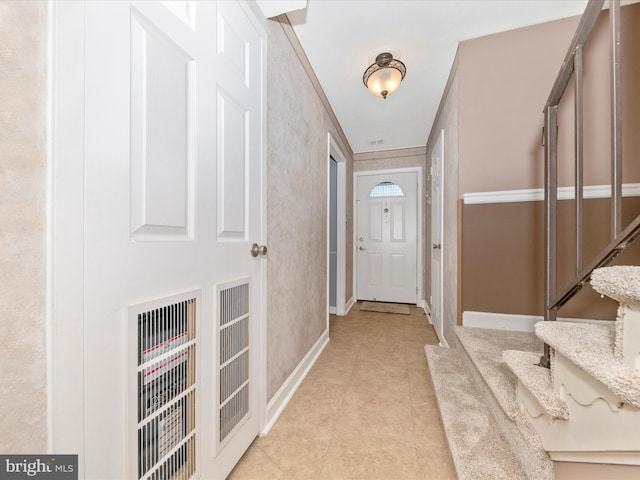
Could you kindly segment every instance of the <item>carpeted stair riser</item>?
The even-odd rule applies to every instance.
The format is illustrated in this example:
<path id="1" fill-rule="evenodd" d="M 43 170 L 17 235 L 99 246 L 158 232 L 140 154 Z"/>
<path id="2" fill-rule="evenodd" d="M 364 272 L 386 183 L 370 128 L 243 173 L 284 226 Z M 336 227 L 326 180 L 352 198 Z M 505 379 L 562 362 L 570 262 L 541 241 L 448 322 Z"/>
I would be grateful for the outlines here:
<path id="1" fill-rule="evenodd" d="M 444 428 L 459 480 L 514 480 L 527 478 L 520 463 L 509 447 L 509 442 L 501 432 L 496 421 L 486 407 L 483 396 L 476 388 L 470 372 L 466 369 L 459 350 L 432 346 L 426 346 L 425 351 Z"/>
<path id="2" fill-rule="evenodd" d="M 503 354 L 504 361 L 523 385 L 537 401 L 541 407 L 550 418 L 564 420 L 569 420 L 569 411 L 567 403 L 555 393 L 551 377 L 551 373 L 549 369 L 543 368 L 538 365 L 540 356 L 538 353 L 507 350 Z"/>
<path id="3" fill-rule="evenodd" d="M 515 399 L 516 377 L 506 367 L 501 371 L 510 378 L 510 382 L 494 382 L 494 388 L 505 388 L 509 390 L 496 393 L 492 389 L 467 350 L 468 346 L 464 335 L 458 335 L 460 356 L 465 369 L 482 399 L 482 403 L 495 420 L 498 427 L 508 442 L 513 452 L 530 479 L 540 480 L 553 478 L 553 468 L 552 463 L 542 446 L 539 438 L 530 423 L 520 414 Z M 458 327 L 456 333 L 464 331 L 465 327 Z M 497 398 L 501 398 L 501 403 Z"/>
<path id="4" fill-rule="evenodd" d="M 591 376 L 603 384 L 623 401 L 640 409 L 640 371 L 626 366 L 614 357 L 614 346 L 615 328 L 607 325 L 580 324 L 560 322 L 540 322 L 535 325 L 536 334 L 558 352 L 563 355 Z"/>

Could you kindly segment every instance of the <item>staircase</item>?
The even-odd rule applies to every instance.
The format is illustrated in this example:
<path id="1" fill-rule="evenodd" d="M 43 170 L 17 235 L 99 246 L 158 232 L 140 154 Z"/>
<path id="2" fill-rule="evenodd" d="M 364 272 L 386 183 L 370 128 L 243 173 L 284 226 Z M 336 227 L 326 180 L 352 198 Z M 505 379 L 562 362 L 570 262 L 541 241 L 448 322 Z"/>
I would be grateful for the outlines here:
<path id="1" fill-rule="evenodd" d="M 553 460 L 640 465 L 640 357 L 640 267 L 615 266 L 598 269 L 592 273 L 591 285 L 595 290 L 620 302 L 617 319 L 614 326 L 557 322 L 539 322 L 535 328 L 536 335 L 551 347 L 551 369 L 547 370 L 534 365 L 530 354 L 514 351 L 506 351 L 503 356 L 505 362 L 518 378 L 516 397 L 519 409 L 538 433 L 545 449 Z"/>
<path id="2" fill-rule="evenodd" d="M 454 464 L 460 480 L 507 479 L 527 478 L 538 480 L 560 478 L 555 472 L 559 461 L 573 464 L 591 464 L 585 468 L 599 469 L 601 478 L 640 478 L 640 267 L 615 266 L 597 269 L 592 273 L 591 284 L 596 291 L 620 302 L 617 320 L 603 325 L 568 322 L 538 322 L 533 333 L 460 327 L 456 330 L 459 346 L 453 350 L 427 345 L 426 354 Z M 552 368 L 546 369 L 538 365 L 544 342 L 550 346 Z"/>
<path id="3" fill-rule="evenodd" d="M 457 327 L 458 347 L 450 349 L 433 346 L 425 346 L 427 360 L 443 425 L 459 480 L 530 479 L 544 480 L 553 478 L 552 462 L 544 450 L 539 438 L 518 410 L 515 395 L 516 378 L 502 361 L 502 351 L 506 348 L 535 352 L 539 357 L 543 344 L 531 333 Z"/>
<path id="4" fill-rule="evenodd" d="M 611 91 L 611 242 L 588 265 L 583 259 L 584 211 L 583 50 L 601 13 L 604 0 L 589 0 L 544 108 L 543 142 L 545 153 L 544 244 L 544 321 L 535 324 L 535 334 L 457 327 L 458 349 L 425 346 L 426 357 L 455 467 L 461 480 L 527 479 L 640 479 L 640 267 L 618 266 L 606 267 L 616 256 L 640 236 L 640 214 L 623 229 L 622 218 L 622 178 L 620 1 L 609 1 L 612 87 Z M 558 289 L 558 107 L 572 78 L 574 83 L 575 191 L 575 275 L 563 290 Z M 596 291 L 620 302 L 616 322 L 581 323 L 557 321 L 558 310 L 572 299 L 579 290 L 589 283 Z"/>

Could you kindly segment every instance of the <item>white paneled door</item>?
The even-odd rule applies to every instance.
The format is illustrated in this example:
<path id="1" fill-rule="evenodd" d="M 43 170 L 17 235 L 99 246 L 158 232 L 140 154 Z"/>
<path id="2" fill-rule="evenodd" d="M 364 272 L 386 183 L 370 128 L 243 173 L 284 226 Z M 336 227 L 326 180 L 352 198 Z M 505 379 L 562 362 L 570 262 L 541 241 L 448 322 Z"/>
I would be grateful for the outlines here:
<path id="1" fill-rule="evenodd" d="M 361 300 L 369 300 L 417 304 L 417 172 L 363 174 L 357 175 L 357 231 L 356 238 L 357 260 L 357 297 Z"/>
<path id="2" fill-rule="evenodd" d="M 86 1 L 83 19 L 85 56 L 74 60 L 85 66 L 74 73 L 84 76 L 84 92 L 66 92 L 69 98 L 84 98 L 83 118 L 76 118 L 77 135 L 83 135 L 82 250 L 73 253 L 83 261 L 83 318 L 81 328 L 84 352 L 81 385 L 84 411 L 68 421 L 83 425 L 82 452 L 59 441 L 54 448 L 81 455 L 81 478 L 224 478 L 259 432 L 262 395 L 264 272 L 266 258 L 263 196 L 263 115 L 265 32 L 246 4 L 236 1 Z M 55 185 L 60 192 L 66 187 L 62 176 Z M 64 336 L 53 341 L 62 349 Z M 57 165 L 64 165 L 65 158 L 55 158 Z M 68 184 L 69 191 L 79 191 L 75 184 Z M 55 6 L 64 15 L 65 3 Z"/>
<path id="3" fill-rule="evenodd" d="M 431 304 L 432 323 L 440 340 L 444 339 L 443 326 L 443 266 L 442 261 L 443 253 L 442 249 L 443 241 L 443 176 L 444 154 L 444 130 L 442 130 L 431 153 L 431 166 L 432 188 L 431 196 L 432 200 L 431 209 Z"/>

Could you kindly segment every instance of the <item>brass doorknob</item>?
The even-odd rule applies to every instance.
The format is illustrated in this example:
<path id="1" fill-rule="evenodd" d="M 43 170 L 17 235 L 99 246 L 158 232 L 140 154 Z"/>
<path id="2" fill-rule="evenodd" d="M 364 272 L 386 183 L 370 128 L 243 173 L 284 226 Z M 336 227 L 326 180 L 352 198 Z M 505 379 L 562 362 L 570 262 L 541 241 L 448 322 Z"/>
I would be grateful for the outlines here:
<path id="1" fill-rule="evenodd" d="M 265 256 L 267 255 L 267 247 L 264 245 L 259 245 L 255 243 L 253 244 L 252 244 L 250 252 L 253 257 L 257 257 L 258 255 Z"/>

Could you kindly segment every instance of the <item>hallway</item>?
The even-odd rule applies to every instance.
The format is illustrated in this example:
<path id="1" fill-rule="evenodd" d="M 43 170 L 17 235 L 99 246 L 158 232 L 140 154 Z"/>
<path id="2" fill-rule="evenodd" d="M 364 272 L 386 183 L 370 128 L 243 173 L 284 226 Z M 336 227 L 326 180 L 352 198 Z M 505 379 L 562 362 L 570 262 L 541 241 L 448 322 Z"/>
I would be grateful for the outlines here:
<path id="1" fill-rule="evenodd" d="M 386 479 L 434 479 L 443 480 L 455 478 L 426 364 L 424 345 L 439 343 L 421 308 L 410 307 L 411 315 L 389 314 L 360 311 L 361 303 L 356 303 L 346 317 L 330 316 L 330 342 L 269 434 L 263 438 L 257 438 L 231 474 L 228 480 L 297 479 Z"/>

